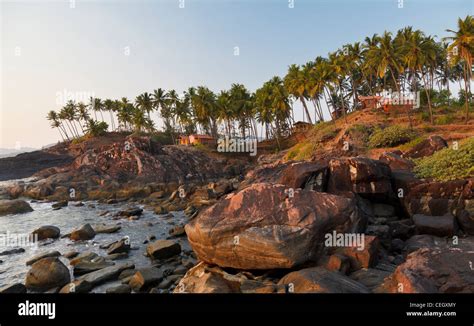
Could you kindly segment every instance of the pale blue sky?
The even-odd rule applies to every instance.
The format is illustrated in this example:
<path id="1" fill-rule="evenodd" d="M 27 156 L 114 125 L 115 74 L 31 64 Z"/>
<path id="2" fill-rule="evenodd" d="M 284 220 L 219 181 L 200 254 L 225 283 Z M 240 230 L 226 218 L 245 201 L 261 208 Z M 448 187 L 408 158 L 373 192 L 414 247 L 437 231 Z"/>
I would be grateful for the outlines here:
<path id="1" fill-rule="evenodd" d="M 174 89 L 180 92 L 190 87 L 203 84 L 216 91 L 227 88 L 234 82 L 243 83 L 252 91 L 274 75 L 283 76 L 291 63 L 302 64 L 350 42 L 361 41 L 367 36 L 387 30 L 395 32 L 400 28 L 409 25 L 440 37 L 446 36 L 445 28 L 456 28 L 456 19 L 474 13 L 474 0 L 404 0 L 400 9 L 398 0 L 295 0 L 293 9 L 289 8 L 289 0 L 184 0 L 185 8 L 179 8 L 180 0 L 117 1 L 111 0 L 75 1 L 75 8 L 70 8 L 70 1 L 0 1 L 1 41 L 1 70 L 0 147 L 14 147 L 18 142 L 23 146 L 40 147 L 58 140 L 57 131 L 50 129 L 45 117 L 48 110 L 60 108 L 57 102 L 58 93 L 66 91 L 105 98 L 119 98 L 123 96 L 134 99 L 137 94 L 157 88 Z M 234 56 L 234 47 L 239 47 L 240 55 Z M 125 47 L 130 48 L 130 56 L 125 55 Z"/>

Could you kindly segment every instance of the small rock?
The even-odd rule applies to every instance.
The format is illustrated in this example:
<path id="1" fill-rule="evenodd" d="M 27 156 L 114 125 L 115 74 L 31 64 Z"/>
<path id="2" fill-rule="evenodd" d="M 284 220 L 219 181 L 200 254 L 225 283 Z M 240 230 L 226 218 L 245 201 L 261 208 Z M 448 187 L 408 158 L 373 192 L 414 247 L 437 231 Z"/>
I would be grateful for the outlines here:
<path id="1" fill-rule="evenodd" d="M 68 259 L 72 259 L 78 256 L 79 254 L 80 253 L 74 250 L 71 251 L 69 251 L 62 256 Z"/>
<path id="2" fill-rule="evenodd" d="M 22 200 L 14 199 L 16 200 L 0 200 L 0 216 L 16 214 L 21 214 L 26 213 L 34 211 L 33 210 L 29 204 L 26 201 Z"/>
<path id="3" fill-rule="evenodd" d="M 451 236 L 455 234 L 456 230 L 455 217 L 449 214 L 442 216 L 430 216 L 419 214 L 415 214 L 413 217 L 413 221 L 416 226 L 417 230 L 422 234 L 428 234 L 440 236 Z"/>
<path id="4" fill-rule="evenodd" d="M 70 239 L 76 241 L 93 239 L 95 236 L 95 232 L 91 225 L 90 224 L 86 224 L 77 229 L 73 231 L 72 231 L 70 235 Z"/>
<path id="5" fill-rule="evenodd" d="M 338 271 L 342 273 L 343 274 L 347 274 L 350 269 L 351 266 L 349 258 L 347 256 L 340 254 L 333 254 L 328 258 L 326 263 L 323 266 L 327 269 L 331 271 Z"/>
<path id="6" fill-rule="evenodd" d="M 70 273 L 68 268 L 56 257 L 47 257 L 49 258 L 44 258 L 34 263 L 31 267 L 26 276 L 25 287 L 34 291 L 46 291 L 58 287 L 60 288 L 70 282 Z"/>
<path id="7" fill-rule="evenodd" d="M 67 283 L 64 287 L 63 286 L 59 292 L 64 294 L 69 293 L 87 293 L 92 289 L 92 285 L 88 282 L 84 280 L 74 280 L 74 281 L 68 284 Z"/>
<path id="8" fill-rule="evenodd" d="M 68 201 L 66 200 L 61 201 L 57 202 L 52 205 L 53 210 L 58 210 L 64 207 L 68 206 Z"/>
<path id="9" fill-rule="evenodd" d="M 163 271 L 157 268 L 151 267 L 145 268 L 139 270 L 134 274 L 130 280 L 129 284 L 134 291 L 139 291 L 143 290 L 148 287 L 159 282 L 163 279 Z"/>
<path id="10" fill-rule="evenodd" d="M 107 225 L 101 224 L 103 225 L 94 225 L 93 228 L 96 234 L 104 233 L 107 234 L 115 233 L 121 229 L 121 226 L 117 225 Z"/>
<path id="11" fill-rule="evenodd" d="M 179 254 L 181 252 L 181 248 L 180 244 L 174 241 L 170 240 L 157 240 L 147 246 L 146 250 L 149 257 L 156 259 L 164 259 L 172 257 Z"/>
<path id="12" fill-rule="evenodd" d="M 27 261 L 26 264 L 28 266 L 32 265 L 36 262 L 44 258 L 51 257 L 57 257 L 61 256 L 60 252 L 56 251 L 50 251 L 46 252 L 36 255 Z"/>
<path id="13" fill-rule="evenodd" d="M 107 288 L 105 292 L 109 294 L 112 293 L 120 294 L 127 293 L 131 293 L 131 287 L 127 284 L 123 284 L 108 288 Z"/>
<path id="14" fill-rule="evenodd" d="M 110 255 L 120 253 L 127 253 L 130 249 L 130 241 L 128 238 L 124 238 L 115 243 L 108 248 L 107 254 Z"/>
<path id="15" fill-rule="evenodd" d="M 9 255 L 23 253 L 25 252 L 25 249 L 23 248 L 16 248 L 14 249 L 8 250 L 1 252 L 0 251 L 0 256 L 4 256 Z"/>
<path id="16" fill-rule="evenodd" d="M 168 231 L 169 235 L 173 237 L 177 237 L 180 236 L 185 235 L 185 230 L 184 226 L 180 225 L 174 227 Z"/>
<path id="17" fill-rule="evenodd" d="M 124 259 L 129 258 L 128 253 L 114 253 L 116 254 L 107 255 L 106 258 L 107 259 L 112 261 Z"/>
<path id="18" fill-rule="evenodd" d="M 33 240 L 36 236 L 39 241 L 46 239 L 55 239 L 59 238 L 60 234 L 60 230 L 57 226 L 45 225 L 47 226 L 42 226 L 31 233 Z"/>
<path id="19" fill-rule="evenodd" d="M 143 209 L 139 208 L 130 208 L 128 209 L 119 211 L 114 215 L 120 217 L 125 217 L 138 216 L 142 215 L 143 211 Z"/>
<path id="20" fill-rule="evenodd" d="M 182 266 L 178 266 L 173 272 L 173 274 L 182 275 L 184 275 L 187 271 L 188 269 L 185 267 L 181 265 Z"/>

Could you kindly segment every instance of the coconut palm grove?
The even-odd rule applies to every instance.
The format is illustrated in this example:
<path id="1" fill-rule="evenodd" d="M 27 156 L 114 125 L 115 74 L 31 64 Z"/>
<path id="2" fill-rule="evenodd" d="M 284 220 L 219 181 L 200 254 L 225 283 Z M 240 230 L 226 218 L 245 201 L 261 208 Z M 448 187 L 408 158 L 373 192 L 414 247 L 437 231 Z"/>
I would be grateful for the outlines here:
<path id="1" fill-rule="evenodd" d="M 472 100 L 471 86 L 473 57 L 474 17 L 469 15 L 458 20 L 456 29 L 447 31 L 452 35 L 441 40 L 408 26 L 394 33 L 387 31 L 369 36 L 359 42 L 344 45 L 327 56 L 317 56 L 314 60 L 302 65 L 290 64 L 286 76 L 274 76 L 254 92 L 239 84 L 233 84 L 229 90 L 214 91 L 205 86 L 191 87 L 182 94 L 160 88 L 139 95 L 134 99 L 109 99 L 91 98 L 89 103 L 77 103 L 70 101 L 57 111 L 49 111 L 47 117 L 53 128 L 57 128 L 63 140 L 71 140 L 85 134 L 98 135 L 110 131 L 146 132 L 152 133 L 158 130 L 150 116 L 158 115 L 164 123 L 163 132 L 174 141 L 179 134 L 204 133 L 215 137 L 220 134 L 269 139 L 283 137 L 294 123 L 292 111 L 294 101 L 302 103 L 304 120 L 310 123 L 317 123 L 343 116 L 359 109 L 359 96 L 373 96 L 386 91 L 399 92 L 420 92 L 423 100 L 423 114 L 427 114 L 429 122 L 433 124 L 433 107 L 442 105 L 457 106 L 463 112 L 465 121 L 469 121 L 469 113 Z M 452 94 L 449 86 L 454 83 L 459 83 L 459 94 Z M 110 116 L 108 124 L 104 119 L 104 114 Z M 262 126 L 260 134 L 258 126 Z"/>

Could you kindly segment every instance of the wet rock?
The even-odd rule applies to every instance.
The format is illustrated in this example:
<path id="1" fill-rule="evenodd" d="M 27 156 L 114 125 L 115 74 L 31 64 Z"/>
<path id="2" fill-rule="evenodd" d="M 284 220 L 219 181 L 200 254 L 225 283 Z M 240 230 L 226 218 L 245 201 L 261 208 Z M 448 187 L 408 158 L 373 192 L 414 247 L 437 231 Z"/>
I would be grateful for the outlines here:
<path id="1" fill-rule="evenodd" d="M 419 233 L 426 234 L 430 234 L 440 236 L 451 236 L 455 234 L 456 230 L 456 225 L 454 216 L 450 215 L 440 216 L 429 216 L 418 214 L 414 214 L 413 219 L 414 223 Z"/>
<path id="2" fill-rule="evenodd" d="M 16 248 L 14 249 L 7 250 L 0 252 L 0 256 L 4 256 L 23 253 L 25 252 L 25 249 L 23 248 Z"/>
<path id="3" fill-rule="evenodd" d="M 407 239 L 411 237 L 415 232 L 416 228 L 411 219 L 403 219 L 405 220 L 393 221 L 388 223 L 390 230 L 390 235 L 394 238 Z"/>
<path id="4" fill-rule="evenodd" d="M 121 272 L 127 269 L 134 269 L 134 264 L 130 263 L 124 263 L 108 267 L 80 276 L 78 280 L 84 280 L 88 282 L 93 285 L 93 287 L 112 280 L 117 279 Z"/>
<path id="5" fill-rule="evenodd" d="M 128 209 L 122 210 L 116 213 L 115 216 L 123 217 L 127 217 L 138 216 L 142 215 L 143 211 L 143 209 L 139 208 L 130 208 Z"/>
<path id="6" fill-rule="evenodd" d="M 280 280 L 278 284 L 287 287 L 287 291 L 293 293 L 370 293 L 369 289 L 365 286 L 338 272 L 330 271 L 321 267 L 312 267 L 289 273 Z"/>
<path id="7" fill-rule="evenodd" d="M 79 254 L 80 253 L 74 250 L 73 250 L 68 252 L 64 254 L 63 253 L 63 257 L 67 258 L 68 259 L 72 259 L 78 256 Z"/>
<path id="8" fill-rule="evenodd" d="M 228 195 L 213 206 L 203 211 L 185 227 L 189 242 L 200 260 L 223 267 L 230 267 L 240 269 L 259 269 L 290 268 L 308 261 L 318 259 L 326 233 L 332 229 L 341 232 L 358 229 L 364 221 L 354 199 L 319 192 L 303 190 L 295 190 L 294 197 L 288 198 L 286 186 L 260 183 L 247 187 L 239 192 Z"/>
<path id="9" fill-rule="evenodd" d="M 86 224 L 71 232 L 70 236 L 70 239 L 75 241 L 88 240 L 93 239 L 95 236 L 95 232 L 91 225 L 90 224 Z"/>
<path id="10" fill-rule="evenodd" d="M 114 286 L 106 289 L 106 293 L 111 294 L 109 293 L 122 294 L 131 293 L 131 288 L 129 285 L 125 284 L 121 284 L 121 285 Z"/>
<path id="11" fill-rule="evenodd" d="M 123 252 L 125 253 L 118 253 L 107 255 L 106 258 L 108 260 L 114 261 L 117 260 L 125 259 L 129 257 L 128 254 L 128 253 Z"/>
<path id="12" fill-rule="evenodd" d="M 372 291 L 378 288 L 383 283 L 385 278 L 391 274 L 390 272 L 372 268 L 362 268 L 350 274 L 349 277 L 355 281 L 365 286 Z"/>
<path id="13" fill-rule="evenodd" d="M 168 212 L 168 210 L 162 206 L 156 206 L 154 209 L 154 213 L 158 215 L 167 214 Z"/>
<path id="14" fill-rule="evenodd" d="M 189 269 L 183 266 L 179 266 L 172 272 L 175 274 L 180 275 L 184 275 L 187 271 Z"/>
<path id="15" fill-rule="evenodd" d="M 56 257 L 51 257 L 47 258 L 44 258 L 34 263 L 31 267 L 26 276 L 25 286 L 30 290 L 37 291 L 46 291 L 50 289 L 58 287 L 60 288 L 70 282 L 70 274 L 68 268 Z"/>
<path id="16" fill-rule="evenodd" d="M 68 205 L 68 201 L 66 200 L 62 200 L 64 201 L 60 201 L 53 204 L 52 205 L 53 210 L 58 210 L 64 207 L 67 207 Z"/>
<path id="17" fill-rule="evenodd" d="M 45 225 L 47 226 L 42 226 L 31 233 L 32 237 L 33 235 L 33 240 L 36 236 L 39 241 L 47 239 L 55 239 L 59 238 L 60 234 L 60 230 L 57 226 Z"/>
<path id="18" fill-rule="evenodd" d="M 103 269 L 110 266 L 113 266 L 114 264 L 113 262 L 107 261 L 104 259 L 98 259 L 100 260 L 92 261 L 81 261 L 74 265 L 74 274 L 75 276 L 82 275 L 96 271 Z"/>
<path id="19" fill-rule="evenodd" d="M 13 200 L 0 200 L 0 216 L 21 214 L 26 213 L 34 211 L 33 210 L 29 204 L 26 201 L 22 200 L 17 199 Z"/>
<path id="20" fill-rule="evenodd" d="M 64 294 L 69 293 L 88 293 L 92 288 L 92 284 L 84 280 L 75 280 L 72 282 L 67 284 L 63 287 L 61 289 L 59 292 Z"/>
<path id="21" fill-rule="evenodd" d="M 128 238 L 124 238 L 113 244 L 108 248 L 107 254 L 109 255 L 121 253 L 127 253 L 130 249 L 130 241 Z"/>
<path id="22" fill-rule="evenodd" d="M 172 257 L 179 254 L 181 252 L 181 248 L 180 244 L 174 241 L 170 240 L 157 240 L 147 246 L 146 250 L 149 257 L 156 259 L 164 259 Z"/>
<path id="23" fill-rule="evenodd" d="M 109 234 L 114 233 L 122 229 L 120 225 L 110 225 L 100 224 L 98 225 L 93 225 L 93 228 L 96 234 L 104 233 Z"/>
<path id="24" fill-rule="evenodd" d="M 3 294 L 11 293 L 20 294 L 26 293 L 27 291 L 26 286 L 21 283 L 15 283 L 13 284 L 7 285 L 0 287 L 0 293 Z"/>
<path id="25" fill-rule="evenodd" d="M 135 291 L 142 291 L 149 287 L 158 283 L 163 279 L 163 270 L 153 267 L 148 268 L 144 268 L 139 270 L 134 274 L 130 280 L 129 284 L 131 288 Z"/>
<path id="26" fill-rule="evenodd" d="M 37 255 L 36 255 L 27 261 L 26 264 L 28 266 L 32 265 L 36 262 L 44 258 L 51 257 L 57 257 L 61 256 L 60 252 L 56 251 L 49 251 L 47 252 L 41 253 Z"/>

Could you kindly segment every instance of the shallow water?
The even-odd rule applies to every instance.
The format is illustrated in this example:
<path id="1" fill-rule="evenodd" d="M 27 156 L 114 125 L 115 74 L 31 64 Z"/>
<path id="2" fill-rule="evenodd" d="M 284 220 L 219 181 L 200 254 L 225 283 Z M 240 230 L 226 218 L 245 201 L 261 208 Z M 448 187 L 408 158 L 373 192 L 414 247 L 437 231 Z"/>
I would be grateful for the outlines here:
<path id="1" fill-rule="evenodd" d="M 80 242 L 74 242 L 67 238 L 52 241 L 48 240 L 40 241 L 37 247 L 31 246 L 21 246 L 25 249 L 24 253 L 14 254 L 0 257 L 4 263 L 0 263 L 0 287 L 5 285 L 19 282 L 24 284 L 26 274 L 29 269 L 25 262 L 35 255 L 49 251 L 56 250 L 63 254 L 69 251 L 76 251 L 80 252 L 93 251 L 105 257 L 107 251 L 99 248 L 99 246 L 128 236 L 133 250 L 129 250 L 129 258 L 119 260 L 115 263 L 133 262 L 136 268 L 150 266 L 150 259 L 144 256 L 146 245 L 142 243 L 151 235 L 155 235 L 156 239 L 167 239 L 169 229 L 176 225 L 185 223 L 187 219 L 182 212 L 173 212 L 173 218 L 167 219 L 157 215 L 150 211 L 145 210 L 138 220 L 123 219 L 115 220 L 111 216 L 117 211 L 125 208 L 126 204 L 105 205 L 94 202 L 87 202 L 81 207 L 75 207 L 74 202 L 70 202 L 68 206 L 54 212 L 51 207 L 52 203 L 30 202 L 33 212 L 17 215 L 12 215 L 0 217 L 0 234 L 28 234 L 39 227 L 46 225 L 53 225 L 59 227 L 62 235 L 70 232 L 75 228 L 87 223 L 112 225 L 119 224 L 122 228 L 118 232 L 111 234 L 97 234 L 93 240 Z M 190 250 L 185 237 L 178 239 L 183 250 Z M 95 288 L 92 292 L 104 292 L 110 283 Z M 5 247 L 0 244 L 0 252 L 15 248 L 11 246 Z M 107 210 L 111 213 L 101 218 L 100 213 Z M 62 259 L 67 265 L 68 259 Z"/>

